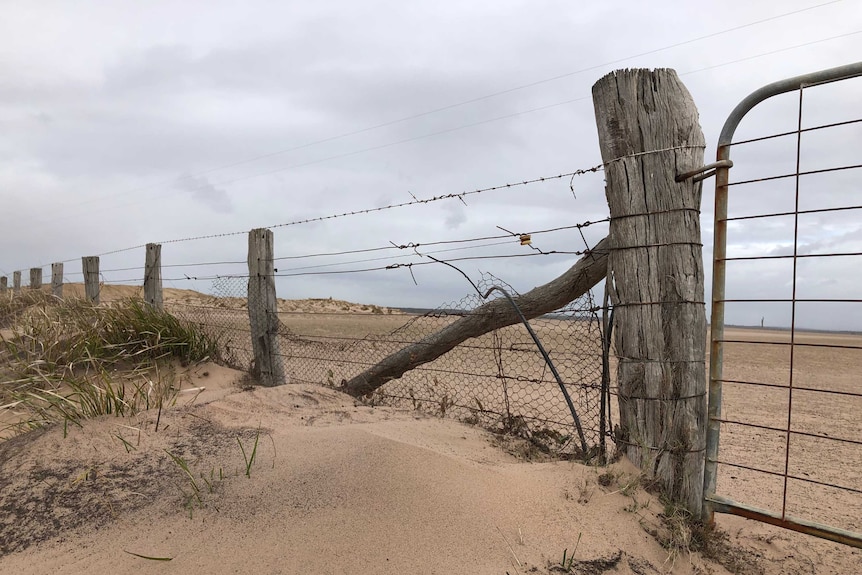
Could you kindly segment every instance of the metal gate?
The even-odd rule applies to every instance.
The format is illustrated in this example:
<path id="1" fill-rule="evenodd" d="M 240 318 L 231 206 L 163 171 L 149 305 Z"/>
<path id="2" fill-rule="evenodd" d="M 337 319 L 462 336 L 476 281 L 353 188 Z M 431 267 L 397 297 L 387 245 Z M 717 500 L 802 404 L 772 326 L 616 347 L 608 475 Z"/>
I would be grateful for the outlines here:
<path id="1" fill-rule="evenodd" d="M 862 248 L 862 117 L 844 117 L 807 125 L 802 105 L 812 92 L 855 84 L 834 82 L 862 76 L 861 62 L 773 83 L 753 92 L 734 109 L 722 129 L 717 151 L 711 329 L 708 430 L 704 484 L 704 520 L 711 522 L 715 512 L 735 514 L 862 548 L 862 274 Z M 795 129 L 733 142 L 738 124 L 751 110 L 769 98 L 790 92 L 799 93 L 796 107 Z M 748 163 L 736 159 L 735 180 L 730 180 L 731 148 L 760 146 L 760 161 Z M 816 117 L 848 110 L 846 104 L 807 111 Z M 860 113 L 859 86 L 854 85 L 856 96 L 846 98 Z M 777 170 L 783 145 L 787 169 Z M 827 144 L 837 151 L 830 156 L 821 153 Z M 728 215 L 729 197 L 733 206 L 743 206 Z M 753 205 L 768 200 L 770 210 Z M 786 242 L 774 239 L 786 230 Z M 819 164 L 808 160 L 820 154 Z"/>

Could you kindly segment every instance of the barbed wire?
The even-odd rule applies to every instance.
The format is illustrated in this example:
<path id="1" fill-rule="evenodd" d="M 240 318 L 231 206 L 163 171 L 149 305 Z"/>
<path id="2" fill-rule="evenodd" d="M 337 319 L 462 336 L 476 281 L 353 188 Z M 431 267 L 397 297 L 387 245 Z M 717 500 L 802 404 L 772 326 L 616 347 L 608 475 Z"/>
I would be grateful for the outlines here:
<path id="1" fill-rule="evenodd" d="M 337 275 L 389 270 L 404 268 L 409 269 L 413 267 L 458 261 L 468 261 L 533 257 L 557 255 L 573 255 L 580 256 L 591 253 L 587 250 L 566 251 L 562 250 L 553 250 L 549 251 L 533 252 L 521 254 L 501 254 L 481 256 L 472 256 L 442 260 L 416 262 L 398 263 L 382 266 L 345 270 L 319 271 L 292 273 L 274 273 L 272 277 L 291 277 L 321 275 Z M 252 277 L 247 274 L 216 274 L 207 276 L 192 276 L 186 275 L 182 277 L 166 278 L 162 281 L 199 281 L 234 278 L 245 278 Z M 418 255 L 427 257 L 424 253 Z"/>
<path id="2" fill-rule="evenodd" d="M 349 211 L 323 216 L 308 218 L 282 223 L 265 226 L 266 229 L 272 229 L 325 221 L 334 219 L 383 211 L 415 205 L 426 204 L 449 199 L 460 199 L 472 195 L 560 179 L 577 175 L 597 172 L 604 167 L 600 164 L 595 166 L 561 174 L 541 177 L 482 188 L 456 193 L 443 194 L 423 199 L 417 199 L 371 208 Z M 248 230 L 237 231 L 189 237 L 160 242 L 163 244 L 176 243 L 248 234 Z"/>
<path id="3" fill-rule="evenodd" d="M 510 231 L 498 226 L 505 234 L 448 240 L 440 240 L 428 242 L 409 242 L 405 244 L 397 244 L 393 241 L 387 246 L 362 249 L 278 257 L 272 261 L 293 260 L 384 251 L 411 249 L 415 250 L 421 247 L 481 242 L 487 240 L 512 239 L 537 251 L 542 251 L 532 244 L 523 244 L 524 238 L 530 238 L 537 235 L 562 231 L 575 230 L 581 231 L 582 236 L 582 229 L 597 224 L 610 222 L 611 217 L 592 221 L 588 220 L 581 223 L 520 233 Z M 297 271 L 301 270 L 386 260 L 402 257 L 416 257 L 423 254 L 414 253 L 403 255 L 396 255 L 301 267 L 282 271 Z M 222 265 L 242 265 L 247 264 L 247 260 L 223 260 L 225 261 L 196 262 L 173 264 L 163 264 L 161 268 L 179 268 L 204 267 Z M 477 245 L 426 252 L 432 254 L 471 249 L 477 249 L 508 244 L 508 240 Z M 108 273 L 139 270 L 144 266 L 132 266 L 128 267 L 101 269 L 100 273 Z M 67 275 L 83 275 L 83 272 L 67 272 Z"/>
<path id="4" fill-rule="evenodd" d="M 98 283 L 106 285 L 122 285 L 139 284 L 143 284 L 145 278 L 141 277 L 142 278 L 117 279 L 107 280 L 103 280 Z M 142 285 L 138 285 L 137 287 L 142 287 Z"/>
<path id="5" fill-rule="evenodd" d="M 366 127 L 327 137 L 273 152 L 261 154 L 169 180 L 132 189 L 118 195 L 125 196 L 145 190 L 171 185 L 188 180 L 192 181 L 207 174 L 269 158 L 347 137 L 361 134 L 489 99 L 573 76 L 647 55 L 661 52 L 796 14 L 835 3 L 841 0 L 831 0 L 823 3 L 757 20 L 647 51 L 527 83 L 484 95 Z M 70 205 L 81 205 L 118 197 L 114 195 L 79 202 Z M 508 115 L 477 123 L 454 128 L 449 131 L 498 120 L 513 116 Z M 518 115 L 572 102 L 568 101 L 532 110 L 516 113 Z M 784 48 L 769 52 L 765 55 L 794 48 L 799 46 Z M 428 137 L 437 133 L 415 137 L 414 139 Z M 832 38 L 828 38 L 809 43 L 821 42 Z M 745 59 L 763 56 L 758 54 Z M 255 174 L 247 177 L 253 177 L 266 174 Z M 585 100 L 588 96 L 576 99 Z M 700 70 L 686 72 L 693 73 Z M 225 183 L 220 181 L 217 185 Z M 735 63 L 742 60 L 730 62 Z"/>
<path id="6" fill-rule="evenodd" d="M 466 196 L 523 186 L 575 176 L 598 172 L 603 168 L 603 163 L 592 167 L 579 169 L 569 172 L 503 184 L 456 193 L 443 194 L 427 198 L 421 199 L 414 196 L 413 200 L 371 208 L 343 212 L 329 215 L 303 219 L 266 226 L 267 229 L 279 228 L 318 222 L 346 217 L 383 211 L 415 205 L 427 204 L 450 199 L 459 199 L 463 202 Z M 201 235 L 154 242 L 162 245 L 242 235 L 248 234 L 248 230 L 236 231 Z M 145 248 L 148 244 L 139 244 L 96 254 L 97 258 Z M 55 263 L 68 263 L 77 261 L 81 258 L 72 258 Z M 45 267 L 51 264 L 43 264 L 38 267 Z"/>
<path id="7" fill-rule="evenodd" d="M 397 244 L 390 241 L 390 245 L 364 249 L 289 256 L 273 258 L 274 261 L 311 258 L 315 257 L 334 256 L 396 249 L 400 250 L 441 245 L 465 243 L 500 239 L 512 237 L 529 236 L 562 231 L 585 228 L 596 224 L 610 222 L 610 217 L 592 221 L 588 220 L 581 223 L 520 233 L 510 232 L 495 235 L 453 240 L 441 240 L 429 242 L 409 242 L 405 244 Z"/>
<path id="8" fill-rule="evenodd" d="M 280 272 L 288 272 L 339 266 L 344 265 L 351 265 L 376 261 L 381 261 L 392 260 L 398 258 L 411 258 L 420 257 L 424 254 L 414 253 L 396 255 L 347 261 L 348 262 L 337 262 L 325 264 L 321 264 L 284 269 Z M 428 253 L 436 254 L 447 252 L 469 250 L 510 244 L 512 242 L 507 241 L 503 242 L 495 242 L 483 244 L 437 250 Z"/>
<path id="9" fill-rule="evenodd" d="M 781 48 L 709 66 L 683 72 L 678 75 L 683 76 L 743 62 L 801 48 L 820 43 L 852 36 L 862 33 L 862 29 L 849 32 Z M 506 118 L 549 108 L 587 99 L 588 95 L 580 98 L 564 101 L 534 109 L 516 113 L 501 117 L 450 129 L 444 132 L 454 131 Z M 187 241 L 232 235 L 245 232 L 235 232 L 233 233 L 209 235 L 182 239 L 180 240 L 169 240 L 161 243 L 173 243 L 181 241 Z M 681 43 L 683 44 L 752 25 L 767 21 L 774 18 L 767 18 L 767 19 L 755 22 L 703 37 Z M 140 244 L 135 246 L 124 248 L 103 253 L 97 255 L 102 256 L 125 252 L 144 247 L 147 244 Z M 80 258 L 70 258 L 56 263 L 70 263 L 78 260 Z M 833 2 L 827 2 L 823 4 L 804 9 L 816 8 L 840 0 L 833 0 Z M 786 16 L 800 11 L 794 11 L 774 17 L 776 18 Z M 438 135 L 436 133 L 417 137 L 412 139 L 416 139 Z M 43 264 L 38 267 L 44 267 L 51 264 Z M 682 44 L 676 44 L 669 47 L 674 47 Z M 394 145 L 401 142 L 397 142 L 387 145 Z M 628 58 L 620 60 L 621 62 Z M 667 48 L 657 50 L 662 50 Z"/>
<path id="10" fill-rule="evenodd" d="M 540 177 L 457 193 L 444 194 L 422 199 L 416 197 L 412 200 L 371 208 L 343 212 L 329 215 L 303 219 L 267 226 L 266 229 L 271 229 L 318 222 L 358 215 L 378 212 L 415 205 L 432 203 L 448 199 L 458 199 L 463 202 L 466 196 L 527 185 L 597 172 L 604 169 L 608 164 L 629 158 L 670 151 L 679 149 L 702 148 L 702 145 L 683 145 L 672 147 L 636 152 L 615 158 L 588 168 L 583 168 L 560 174 Z M 227 237 L 247 234 L 248 230 L 202 235 L 163 241 L 158 243 L 165 244 L 178 243 L 208 239 Z M 146 247 L 146 243 L 134 246 L 111 251 L 99 254 L 100 257 Z"/>

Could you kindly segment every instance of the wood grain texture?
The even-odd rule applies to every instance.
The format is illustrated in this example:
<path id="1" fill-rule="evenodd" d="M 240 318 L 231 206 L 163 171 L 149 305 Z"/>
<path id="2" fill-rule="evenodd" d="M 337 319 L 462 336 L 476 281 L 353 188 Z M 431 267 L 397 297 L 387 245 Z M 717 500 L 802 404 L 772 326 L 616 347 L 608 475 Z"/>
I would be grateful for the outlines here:
<path id="1" fill-rule="evenodd" d="M 158 309 L 163 309 L 163 297 L 161 265 L 161 244 L 150 243 L 146 245 L 144 284 L 144 299 L 146 303 Z"/>
<path id="2" fill-rule="evenodd" d="M 616 71 L 600 79 L 592 89 L 611 217 L 608 274 L 612 302 L 615 307 L 614 342 L 619 359 L 618 380 L 620 415 L 617 439 L 627 456 L 649 476 L 655 478 L 670 497 L 698 516 L 701 508 L 706 409 L 704 273 L 699 218 L 701 183 L 675 183 L 675 174 L 702 166 L 704 139 L 692 97 L 672 69 Z"/>
<path id="3" fill-rule="evenodd" d="M 82 257 L 82 264 L 84 280 L 85 297 L 89 301 L 95 304 L 99 304 L 100 300 L 100 285 L 99 256 Z"/>
<path id="4" fill-rule="evenodd" d="M 62 298 L 63 292 L 64 262 L 52 263 L 52 278 L 51 283 L 53 295 L 58 298 Z"/>
<path id="5" fill-rule="evenodd" d="M 277 305 L 274 277 L 273 249 L 273 234 L 271 230 L 261 228 L 249 231 L 248 266 L 249 270 L 248 291 L 248 309 L 252 344 L 255 361 L 255 371 L 262 385 L 267 386 L 281 385 L 285 383 L 285 374 L 279 354 Z"/>

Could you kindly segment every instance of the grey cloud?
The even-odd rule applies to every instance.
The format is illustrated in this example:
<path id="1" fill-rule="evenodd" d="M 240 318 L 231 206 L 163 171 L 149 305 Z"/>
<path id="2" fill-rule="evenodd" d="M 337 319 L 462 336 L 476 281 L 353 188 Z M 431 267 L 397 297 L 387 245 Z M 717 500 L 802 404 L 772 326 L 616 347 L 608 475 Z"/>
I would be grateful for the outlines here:
<path id="1" fill-rule="evenodd" d="M 83 2 L 5 11 L 0 31 L 10 49 L 0 79 L 0 149 L 7 161 L 0 167 L 0 192 L 12 212 L 3 230 L 21 246 L 0 263 L 4 269 L 179 237 L 240 230 L 410 200 L 408 190 L 420 198 L 487 187 L 592 166 L 599 158 L 589 86 L 611 69 L 632 65 L 692 70 L 788 45 L 787 36 L 811 37 L 842 32 L 836 22 L 850 21 L 852 8 L 838 4 L 738 32 L 513 91 L 509 89 L 772 15 L 776 7 L 733 0 L 719 9 L 685 4 L 543 3 L 497 2 L 493 11 L 458 2 L 400 3 L 370 1 L 361 3 L 211 3 L 206 11 L 156 1 L 120 8 Z M 466 207 L 455 201 L 276 229 L 276 252 L 284 256 L 493 235 L 498 225 L 520 232 L 603 219 L 607 214 L 601 173 L 575 178 L 576 200 L 563 179 L 469 196 Z M 386 304 L 431 305 L 460 299 L 470 288 L 454 271 L 424 265 L 414 269 L 418 287 L 405 269 L 279 279 L 283 297 L 329 296 Z M 765 82 L 834 65 L 853 38 L 682 77 L 695 97 L 710 147 L 732 105 Z M 487 269 L 522 290 L 544 282 L 571 264 L 571 257 L 461 262 L 469 276 Z M 793 163 L 793 145 L 774 144 L 734 149 L 734 178 L 775 175 Z M 174 263 L 244 259 L 245 239 L 242 234 L 223 239 L 165 245 L 163 258 Z M 805 166 L 828 167 L 859 148 L 858 132 L 847 130 L 833 140 L 810 136 Z M 731 206 L 736 214 L 764 212 L 788 201 L 785 187 L 733 188 Z M 787 225 L 738 228 L 732 239 L 739 250 L 787 248 Z M 740 132 L 755 137 L 791 127 L 795 119 L 792 101 L 747 118 Z M 847 172 L 819 180 L 802 202 L 845 203 L 858 178 Z M 576 231 L 536 237 L 542 249 L 572 250 L 584 247 Z M 768 269 L 769 274 L 739 273 L 733 289 L 757 293 L 764 276 L 778 282 L 784 271 Z M 857 91 L 841 93 L 834 111 L 806 114 L 806 121 L 832 121 L 853 103 Z M 350 263 L 358 257 L 282 262 L 281 268 L 342 262 L 345 270 L 387 262 Z M 811 225 L 803 238 L 807 250 L 842 233 Z M 497 92 L 507 93 L 400 122 L 394 120 Z M 711 227 L 711 181 L 704 186 L 703 229 Z M 136 264 L 139 253 L 110 255 L 111 268 Z M 590 245 L 607 233 L 606 224 L 583 229 Z M 573 102 L 495 122 L 490 119 L 579 98 Z M 332 138 L 385 122 L 387 126 L 341 138 Z M 613 16 L 616 33 L 606 35 L 604 23 Z M 208 283 L 177 283 L 177 287 L 212 288 Z M 518 247 L 499 246 L 489 253 L 505 253 Z"/>
<path id="2" fill-rule="evenodd" d="M 452 230 L 458 230 L 463 224 L 467 222 L 467 217 L 466 212 L 462 205 L 457 205 L 453 203 L 447 203 L 444 208 L 446 215 L 444 221 L 445 228 Z"/>
<path id="3" fill-rule="evenodd" d="M 178 188 L 190 194 L 193 198 L 216 212 L 225 213 L 229 213 L 233 211 L 232 203 L 228 192 L 223 189 L 215 187 L 206 177 L 184 174 L 178 178 L 176 184 Z"/>

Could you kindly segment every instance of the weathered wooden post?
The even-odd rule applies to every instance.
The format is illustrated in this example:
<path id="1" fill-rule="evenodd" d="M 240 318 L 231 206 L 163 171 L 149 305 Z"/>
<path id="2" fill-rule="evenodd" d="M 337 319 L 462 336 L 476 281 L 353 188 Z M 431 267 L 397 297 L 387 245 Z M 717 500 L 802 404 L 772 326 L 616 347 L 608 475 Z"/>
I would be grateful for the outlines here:
<path id="1" fill-rule="evenodd" d="M 611 220 L 609 237 L 611 242 L 607 279 L 615 311 L 614 339 L 618 358 L 618 386 L 620 414 L 617 442 L 629 458 L 660 485 L 667 496 L 699 517 L 701 509 L 706 417 L 705 339 L 706 335 L 702 249 L 699 221 L 702 185 L 691 180 L 676 183 L 675 175 L 703 166 L 704 139 L 693 100 L 673 69 L 614 71 L 592 86 Z"/>
<path id="2" fill-rule="evenodd" d="M 32 290 L 36 290 L 41 289 L 42 285 L 42 268 L 30 268 L 30 277 L 29 288 Z"/>
<path id="3" fill-rule="evenodd" d="M 163 309 L 163 297 L 161 267 L 161 244 L 147 243 L 146 248 L 144 282 L 144 298 L 146 303 L 158 309 Z"/>
<path id="4" fill-rule="evenodd" d="M 248 291 L 248 308 L 253 349 L 256 369 L 262 385 L 267 386 L 281 385 L 285 383 L 284 369 L 279 357 L 277 304 L 274 278 L 273 245 L 273 234 L 271 230 L 262 228 L 252 230 L 249 234 L 248 266 L 249 270 Z"/>
<path id="5" fill-rule="evenodd" d="M 100 289 L 99 256 L 82 257 L 82 262 L 84 281 L 85 296 L 87 300 L 97 305 L 100 303 Z"/>
<path id="6" fill-rule="evenodd" d="M 62 298 L 63 294 L 63 288 L 64 266 L 62 262 L 52 263 L 52 294 L 58 298 Z"/>
<path id="7" fill-rule="evenodd" d="M 4 293 L 7 291 L 8 287 L 8 278 L 7 276 L 4 276 L 0 277 L 0 293 Z"/>
<path id="8" fill-rule="evenodd" d="M 20 293 L 21 287 L 21 271 L 13 271 L 13 293 L 17 294 Z"/>

